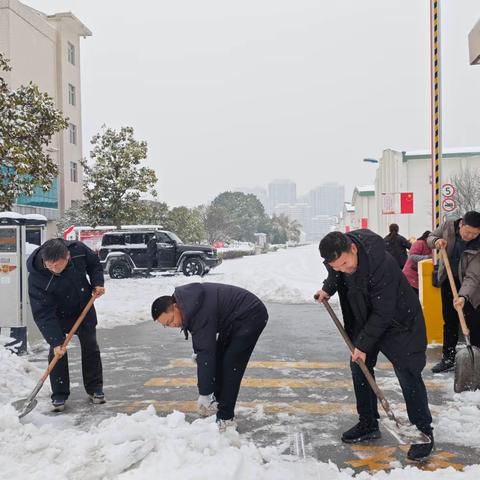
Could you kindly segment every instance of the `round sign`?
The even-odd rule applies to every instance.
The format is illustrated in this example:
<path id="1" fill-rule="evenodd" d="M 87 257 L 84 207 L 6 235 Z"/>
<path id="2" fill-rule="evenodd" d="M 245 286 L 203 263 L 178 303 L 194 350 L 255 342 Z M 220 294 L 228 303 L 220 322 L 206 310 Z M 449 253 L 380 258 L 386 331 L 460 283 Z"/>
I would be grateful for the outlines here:
<path id="1" fill-rule="evenodd" d="M 454 199 L 449 198 L 445 198 L 442 202 L 442 209 L 446 212 L 452 212 L 456 207 L 456 203 Z"/>
<path id="2" fill-rule="evenodd" d="M 456 191 L 455 187 L 451 184 L 447 183 L 442 185 L 442 196 L 445 197 L 452 197 L 456 192 Z"/>

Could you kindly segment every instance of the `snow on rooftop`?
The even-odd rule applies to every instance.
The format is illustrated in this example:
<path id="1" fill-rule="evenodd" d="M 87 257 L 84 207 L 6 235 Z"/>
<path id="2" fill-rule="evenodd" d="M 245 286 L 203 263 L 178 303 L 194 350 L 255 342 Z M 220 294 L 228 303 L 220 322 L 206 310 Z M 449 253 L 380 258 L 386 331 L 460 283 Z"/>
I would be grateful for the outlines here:
<path id="1" fill-rule="evenodd" d="M 361 185 L 355 187 L 359 193 L 366 192 L 374 192 L 375 190 L 375 186 L 373 185 Z"/>
<path id="2" fill-rule="evenodd" d="M 442 149 L 442 154 L 455 154 L 478 153 L 480 156 L 480 146 L 473 146 L 471 147 L 460 147 L 446 148 Z M 406 156 L 410 156 L 431 155 L 431 149 L 424 149 L 426 150 L 406 151 L 405 154 Z"/>
<path id="3" fill-rule="evenodd" d="M 24 215 L 20 214 L 16 212 L 0 212 L 0 218 L 6 218 L 19 219 L 23 219 L 25 218 Z"/>

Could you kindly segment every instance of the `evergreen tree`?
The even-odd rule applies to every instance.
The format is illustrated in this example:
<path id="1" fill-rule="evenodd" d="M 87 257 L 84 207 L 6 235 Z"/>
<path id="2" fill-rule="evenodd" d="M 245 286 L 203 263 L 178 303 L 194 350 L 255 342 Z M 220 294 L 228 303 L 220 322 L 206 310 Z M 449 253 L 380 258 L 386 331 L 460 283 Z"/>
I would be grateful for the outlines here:
<path id="1" fill-rule="evenodd" d="M 191 243 L 192 242 L 202 242 L 206 236 L 204 225 L 200 210 L 196 209 L 190 209 L 184 206 L 174 207 L 169 213 L 167 225 L 169 230 L 173 231 L 175 233 L 185 242 Z"/>
<path id="2" fill-rule="evenodd" d="M 226 239 L 231 239 L 245 241 L 255 241 L 255 234 L 261 230 L 266 221 L 266 217 L 263 205 L 255 195 L 251 194 L 245 194 L 241 192 L 223 192 L 214 199 L 210 207 L 212 213 L 210 217 L 215 218 L 217 222 L 212 222 L 217 230 L 218 234 L 223 236 Z M 209 237 L 212 232 L 211 228 L 207 226 Z"/>
<path id="3" fill-rule="evenodd" d="M 163 202 L 154 201 L 150 200 L 142 200 L 141 203 L 143 207 L 138 213 L 134 223 L 139 224 L 143 224 L 158 225 L 163 227 L 161 228 L 167 228 L 167 226 L 169 215 L 169 209 L 167 204 Z"/>
<path id="4" fill-rule="evenodd" d="M 82 163 L 85 174 L 84 191 L 86 211 L 89 217 L 93 219 L 95 224 L 111 224 L 119 228 L 121 224 L 133 222 L 145 210 L 145 206 L 140 199 L 141 193 L 148 193 L 155 197 L 157 193 L 154 189 L 157 179 L 154 170 L 140 165 L 147 155 L 147 145 L 145 141 L 135 141 L 133 127 L 122 127 L 119 132 L 104 126 L 101 132 L 95 135 L 91 141 L 93 148 L 89 155 L 94 164 L 90 165 L 84 160 Z"/>
<path id="5" fill-rule="evenodd" d="M 64 214 L 60 219 L 56 221 L 57 233 L 60 235 L 62 235 L 65 229 L 72 225 L 81 226 L 92 226 L 93 222 L 88 216 L 85 211 L 84 207 L 83 202 L 74 202 L 70 208 L 66 210 Z"/>
<path id="6" fill-rule="evenodd" d="M 21 195 L 29 196 L 33 195 L 35 188 L 40 187 L 47 192 L 50 188 L 53 180 L 58 176 L 58 166 L 44 149 L 50 142 L 53 135 L 67 127 L 67 120 L 63 117 L 61 112 L 55 109 L 54 101 L 48 94 L 40 92 L 37 86 L 31 83 L 13 90 L 9 88 L 4 78 L 4 73 L 11 70 L 8 64 L 8 60 L 0 52 L 0 195 L 0 210 L 10 210 L 17 197 Z"/>

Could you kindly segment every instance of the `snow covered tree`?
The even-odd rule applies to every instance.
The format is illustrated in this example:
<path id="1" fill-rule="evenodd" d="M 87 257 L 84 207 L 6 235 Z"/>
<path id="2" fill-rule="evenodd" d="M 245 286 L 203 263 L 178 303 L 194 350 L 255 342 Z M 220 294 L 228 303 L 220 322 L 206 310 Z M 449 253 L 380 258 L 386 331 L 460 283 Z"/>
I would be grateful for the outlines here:
<path id="1" fill-rule="evenodd" d="M 147 153 L 147 142 L 135 140 L 133 127 L 122 127 L 119 132 L 103 126 L 101 132 L 93 136 L 91 142 L 93 146 L 89 156 L 94 163 L 90 166 L 86 160 L 82 161 L 85 177 L 83 192 L 85 197 L 85 208 L 88 215 L 97 224 L 111 224 L 119 228 L 121 224 L 130 222 L 139 216 L 145 207 L 140 198 L 142 193 L 148 193 L 155 198 L 157 194 L 154 188 L 157 181 L 156 175 L 154 170 L 141 165 L 141 161 L 146 159 Z"/>
<path id="2" fill-rule="evenodd" d="M 214 199 L 207 212 L 207 220 L 206 227 L 209 237 L 215 231 L 217 231 L 217 236 L 232 239 L 246 241 L 255 241 L 254 233 L 260 231 L 266 219 L 264 208 L 259 199 L 254 194 L 245 194 L 241 192 L 223 192 Z M 217 238 L 218 241 L 223 238 Z"/>
<path id="3" fill-rule="evenodd" d="M 295 220 L 291 220 L 288 216 L 284 214 L 274 215 L 270 220 L 268 225 L 265 225 L 265 233 L 268 233 L 272 244 L 282 244 L 288 241 L 298 242 L 300 240 L 301 226 L 299 222 Z"/>
<path id="4" fill-rule="evenodd" d="M 144 208 L 139 212 L 135 219 L 134 223 L 139 224 L 161 225 L 162 227 L 167 228 L 166 226 L 168 221 L 169 213 L 169 209 L 167 204 L 163 202 L 154 201 L 150 200 L 142 200 L 141 202 Z"/>
<path id="5" fill-rule="evenodd" d="M 454 185 L 456 189 L 454 197 L 456 201 L 458 210 L 461 215 L 465 214 L 466 212 L 474 210 L 478 211 L 480 208 L 480 171 L 467 166 L 451 176 L 450 183 Z"/>
<path id="6" fill-rule="evenodd" d="M 175 233 L 185 242 L 202 242 L 206 236 L 204 225 L 201 213 L 198 209 L 190 209 L 184 206 L 174 207 L 169 214 L 167 224 L 167 228 Z"/>
<path id="7" fill-rule="evenodd" d="M 63 216 L 59 218 L 56 222 L 57 232 L 59 234 L 63 234 L 63 231 L 68 227 L 72 225 L 81 226 L 92 226 L 93 222 L 91 218 L 89 218 L 86 212 L 84 207 L 83 202 L 74 202 L 70 208 L 66 210 Z"/>
<path id="8" fill-rule="evenodd" d="M 67 127 L 67 121 L 59 110 L 55 108 L 54 101 L 48 94 L 40 92 L 37 86 L 32 83 L 15 89 L 9 89 L 3 74 L 11 70 L 7 60 L 4 55 L 0 53 L 0 210 L 10 210 L 17 197 L 21 195 L 29 196 L 33 195 L 35 188 L 40 187 L 45 191 L 49 190 L 58 173 L 58 168 L 56 164 L 44 149 L 50 142 L 53 135 Z"/>

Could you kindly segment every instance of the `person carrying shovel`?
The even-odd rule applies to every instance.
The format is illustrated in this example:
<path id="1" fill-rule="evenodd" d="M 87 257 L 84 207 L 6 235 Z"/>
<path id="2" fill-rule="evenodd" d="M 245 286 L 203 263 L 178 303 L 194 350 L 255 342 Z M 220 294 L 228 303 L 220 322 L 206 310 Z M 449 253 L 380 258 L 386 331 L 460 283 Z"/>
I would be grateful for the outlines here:
<path id="1" fill-rule="evenodd" d="M 82 310 L 89 302 L 93 293 L 97 298 L 105 293 L 103 270 L 97 255 L 80 241 L 66 241 L 58 237 L 47 241 L 30 255 L 27 262 L 29 274 L 28 290 L 34 320 L 47 343 L 50 345 L 49 362 L 56 356 L 61 357 L 50 374 L 51 394 L 53 411 L 62 412 L 65 407 L 65 402 L 70 394 L 68 360 L 66 350 L 62 345 L 66 335 L 71 329 Z M 105 403 L 103 388 L 103 376 L 100 352 L 96 337 L 96 313 L 93 306 L 88 312 L 77 332 L 81 347 L 83 380 L 85 389 L 92 402 L 98 404 Z"/>
<path id="2" fill-rule="evenodd" d="M 466 212 L 462 219 L 454 220 L 448 220 L 430 234 L 427 239 L 427 244 L 432 248 L 440 249 L 444 248 L 450 263 L 455 285 L 459 292 L 460 298 L 457 302 L 458 306 L 465 307 L 464 313 L 467 324 L 471 331 L 471 341 L 473 345 L 480 346 L 480 312 L 476 310 L 477 306 L 473 289 L 478 288 L 480 271 L 475 267 L 476 261 L 469 268 L 469 275 L 465 275 L 468 266 L 474 257 L 476 252 L 480 250 L 480 213 L 475 211 Z M 454 369 L 455 364 L 456 349 L 459 335 L 459 320 L 452 290 L 447 274 L 444 259 L 440 257 L 438 273 L 438 283 L 441 289 L 443 322 L 444 320 L 442 359 L 432 367 L 432 373 L 438 373 Z M 462 296 L 467 301 L 462 300 Z"/>
<path id="3" fill-rule="evenodd" d="M 366 380 L 356 361 L 361 358 L 373 375 L 378 353 L 382 352 L 392 363 L 403 393 L 410 422 L 430 439 L 430 443 L 415 443 L 411 445 L 407 454 L 409 459 L 417 461 L 426 459 L 431 453 L 434 445 L 432 423 L 427 394 L 421 373 L 426 363 L 426 330 L 420 303 L 394 258 L 386 251 L 383 239 L 370 230 L 362 229 L 347 233 L 331 232 L 322 239 L 319 246 L 328 274 L 322 288 L 314 295 L 318 302 L 323 302 L 338 292 L 346 331 L 354 346 L 350 362 L 359 418 L 359 422 L 341 435 L 344 443 L 358 443 L 380 438 L 381 434 L 378 423 L 379 416 L 376 395 Z"/>

